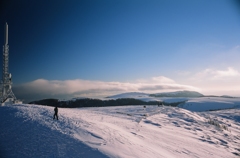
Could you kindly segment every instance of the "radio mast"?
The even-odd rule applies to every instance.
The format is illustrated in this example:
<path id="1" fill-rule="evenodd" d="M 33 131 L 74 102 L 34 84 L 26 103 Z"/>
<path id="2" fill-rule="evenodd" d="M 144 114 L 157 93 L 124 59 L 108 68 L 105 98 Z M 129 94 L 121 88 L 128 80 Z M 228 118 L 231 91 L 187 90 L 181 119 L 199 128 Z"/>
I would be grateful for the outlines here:
<path id="1" fill-rule="evenodd" d="M 1 84 L 2 82 L 2 87 L 1 94 L 2 92 L 1 99 L 1 101 L 0 99 L 2 105 L 15 103 L 17 100 L 13 92 L 12 91 L 12 84 L 11 73 L 9 73 L 9 53 L 8 36 L 8 25 L 6 22 L 5 29 L 5 43 L 3 47 L 3 64 L 2 75 L 2 79 Z"/>

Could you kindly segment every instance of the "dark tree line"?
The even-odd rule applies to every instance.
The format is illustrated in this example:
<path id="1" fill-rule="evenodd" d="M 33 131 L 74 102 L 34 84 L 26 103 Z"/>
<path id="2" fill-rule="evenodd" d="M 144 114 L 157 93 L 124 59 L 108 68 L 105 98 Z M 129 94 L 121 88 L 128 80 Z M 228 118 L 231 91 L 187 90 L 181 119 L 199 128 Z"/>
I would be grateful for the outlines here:
<path id="1" fill-rule="evenodd" d="M 57 99 L 47 99 L 36 101 L 31 102 L 28 104 L 33 104 L 49 106 L 55 106 L 67 108 L 88 107 L 102 107 L 115 106 L 134 105 L 162 105 L 162 102 L 155 101 L 151 101 L 147 102 L 141 100 L 130 98 L 124 98 L 113 100 L 104 100 L 96 99 L 84 98 L 86 99 L 81 99 L 66 101 L 60 101 Z"/>

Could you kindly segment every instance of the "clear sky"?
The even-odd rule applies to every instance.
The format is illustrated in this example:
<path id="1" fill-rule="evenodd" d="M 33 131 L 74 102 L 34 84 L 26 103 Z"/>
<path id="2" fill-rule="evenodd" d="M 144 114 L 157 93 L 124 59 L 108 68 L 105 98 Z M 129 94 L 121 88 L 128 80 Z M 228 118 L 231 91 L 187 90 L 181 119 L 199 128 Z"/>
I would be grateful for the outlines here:
<path id="1" fill-rule="evenodd" d="M 97 97 L 132 91 L 151 93 L 180 90 L 195 90 L 204 94 L 240 96 L 240 1 L 228 0 L 122 0 L 43 0 L 39 1 L 25 0 L 21 1 L 6 0 L 0 3 L 0 25 L 2 37 L 0 43 L 4 44 L 4 32 L 5 22 L 9 24 L 10 71 L 13 77 L 14 89 L 18 98 L 26 100 L 37 99 L 47 97 L 65 98 L 78 97 Z"/>

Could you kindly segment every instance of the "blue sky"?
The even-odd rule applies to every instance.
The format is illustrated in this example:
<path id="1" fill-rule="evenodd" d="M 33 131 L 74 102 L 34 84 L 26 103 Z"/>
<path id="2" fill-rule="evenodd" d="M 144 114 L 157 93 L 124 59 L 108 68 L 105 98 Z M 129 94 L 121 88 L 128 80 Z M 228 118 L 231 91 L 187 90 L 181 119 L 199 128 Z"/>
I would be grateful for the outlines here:
<path id="1" fill-rule="evenodd" d="M 184 0 L 180 1 L 170 0 L 155 0 L 151 1 L 143 0 L 89 0 L 49 1 L 43 0 L 38 2 L 27 0 L 19 2 L 11 0 L 2 2 L 0 15 L 2 35 L 4 37 L 4 26 L 6 21 L 9 25 L 10 71 L 13 76 L 13 82 L 19 97 L 23 98 L 34 91 L 36 95 L 44 93 L 44 98 L 49 95 L 60 97 L 59 91 L 61 91 L 61 97 L 84 96 L 90 96 L 97 97 L 99 93 L 107 95 L 128 91 L 139 91 L 143 89 L 141 85 L 153 87 L 143 92 L 157 92 L 179 90 L 197 90 L 205 94 L 223 95 L 224 94 L 240 96 L 240 84 L 238 80 L 240 76 L 240 9 L 238 1 L 216 0 Z M 21 93 L 20 87 L 26 90 L 26 95 Z M 117 83 L 109 87 L 105 86 L 114 82 Z M 4 38 L 0 38 L 0 43 L 4 44 Z M 170 85 L 182 87 L 174 89 Z M 68 87 L 80 87 L 74 90 Z"/>

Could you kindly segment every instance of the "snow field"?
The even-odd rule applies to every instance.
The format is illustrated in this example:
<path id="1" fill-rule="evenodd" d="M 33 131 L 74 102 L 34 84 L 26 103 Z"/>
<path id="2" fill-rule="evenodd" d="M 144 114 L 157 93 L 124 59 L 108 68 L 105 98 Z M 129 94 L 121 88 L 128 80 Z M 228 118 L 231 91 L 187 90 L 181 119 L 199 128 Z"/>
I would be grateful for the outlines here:
<path id="1" fill-rule="evenodd" d="M 240 109 L 236 109 L 210 112 L 193 112 L 183 109 L 175 107 L 168 107 L 146 106 L 146 109 L 141 106 L 106 107 L 98 108 L 77 108 L 73 109 L 63 108 L 59 108 L 59 121 L 53 121 L 53 107 L 49 107 L 34 105 L 26 105 L 17 105 L 5 107 L 0 107 L 0 111 L 4 108 L 13 109 L 17 112 L 12 114 L 17 119 L 21 118 L 26 122 L 36 122 L 40 124 L 42 128 L 47 128 L 52 132 L 58 132 L 69 138 L 65 141 L 73 140 L 78 141 L 80 145 L 75 144 L 74 149 L 79 146 L 79 152 L 85 152 L 81 150 L 84 145 L 89 146 L 92 151 L 101 151 L 93 153 L 97 158 L 103 154 L 109 157 L 132 157 L 153 158 L 190 157 L 214 157 L 219 158 L 234 157 L 240 154 L 240 138 L 239 117 Z M 207 122 L 209 118 L 217 119 L 219 123 L 227 126 L 229 130 L 224 130 L 208 123 Z M 65 142 L 60 145 L 63 149 L 61 150 L 61 155 L 69 155 L 69 149 L 64 146 Z M 32 142 L 36 146 L 46 145 Z M 39 136 L 41 139 L 41 133 L 36 132 Z M 25 153 L 31 152 L 23 150 Z"/>
<path id="2" fill-rule="evenodd" d="M 117 95 L 112 96 L 108 97 L 111 99 L 126 98 L 133 98 L 138 99 L 144 101 L 157 101 L 169 104 L 174 104 L 179 103 L 178 107 L 179 107 L 192 111 L 197 111 L 199 112 L 213 110 L 226 109 L 230 109 L 238 107 L 240 107 L 240 98 L 234 97 L 236 98 L 220 97 L 174 97 L 170 94 L 176 94 L 176 96 L 179 92 L 168 93 L 170 97 L 155 97 L 145 93 L 132 92 L 130 93 L 125 93 Z"/>
<path id="3" fill-rule="evenodd" d="M 199 112 L 204 111 L 215 110 L 226 109 L 230 109 L 240 107 L 240 98 L 231 98 L 213 97 L 201 97 L 199 98 L 193 98 L 186 100 L 186 102 L 179 105 L 179 107 L 181 107 L 188 110 L 193 111 L 197 111 Z"/>

